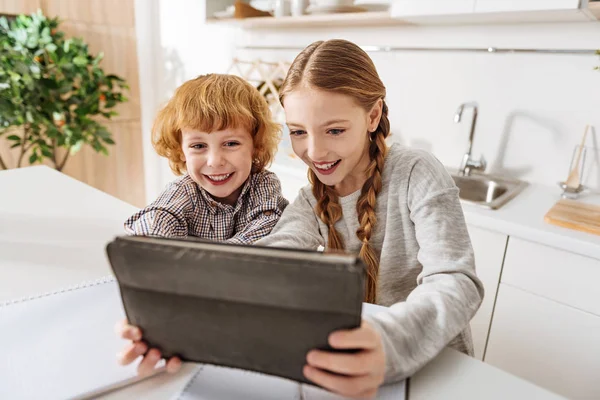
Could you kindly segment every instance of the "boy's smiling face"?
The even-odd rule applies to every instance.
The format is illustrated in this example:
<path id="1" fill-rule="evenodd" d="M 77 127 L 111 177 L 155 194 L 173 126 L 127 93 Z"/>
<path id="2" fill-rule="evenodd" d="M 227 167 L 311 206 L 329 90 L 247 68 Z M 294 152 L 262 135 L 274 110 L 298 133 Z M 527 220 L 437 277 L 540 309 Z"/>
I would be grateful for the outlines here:
<path id="1" fill-rule="evenodd" d="M 204 189 L 216 200 L 224 204 L 234 205 L 240 195 L 242 187 L 251 173 L 254 149 L 252 136 L 246 128 L 229 128 L 219 131 L 207 132 L 191 129 L 182 129 L 182 146 L 183 156 L 188 173 L 193 180 Z"/>

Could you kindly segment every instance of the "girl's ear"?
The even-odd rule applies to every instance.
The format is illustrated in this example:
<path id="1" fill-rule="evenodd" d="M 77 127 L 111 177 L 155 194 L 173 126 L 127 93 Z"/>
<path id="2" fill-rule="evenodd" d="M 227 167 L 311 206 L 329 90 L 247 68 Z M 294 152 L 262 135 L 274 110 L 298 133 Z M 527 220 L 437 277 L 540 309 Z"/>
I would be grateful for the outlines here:
<path id="1" fill-rule="evenodd" d="M 376 131 L 382 116 L 383 104 L 383 100 L 379 98 L 372 108 L 369 113 L 368 128 L 368 132 L 372 132 Z"/>

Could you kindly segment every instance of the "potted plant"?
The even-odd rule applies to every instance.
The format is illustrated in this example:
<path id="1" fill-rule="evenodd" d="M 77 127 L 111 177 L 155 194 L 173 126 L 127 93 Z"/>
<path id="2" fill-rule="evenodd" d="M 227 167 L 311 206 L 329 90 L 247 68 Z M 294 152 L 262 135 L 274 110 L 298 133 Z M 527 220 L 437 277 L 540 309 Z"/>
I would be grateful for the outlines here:
<path id="1" fill-rule="evenodd" d="M 29 16 L 21 15 L 10 21 L 4 17 L 0 18 L 0 140 L 7 140 L 11 148 L 18 148 L 18 155 L 14 167 L 22 167 L 27 160 L 31 164 L 44 162 L 51 165 L 59 171 L 63 169 L 69 157 L 86 145 L 103 154 L 108 154 L 107 145 L 115 144 L 111 134 L 99 121 L 118 115 L 113 109 L 120 103 L 127 101 L 123 93 L 128 87 L 123 79 L 115 75 L 106 74 L 100 65 L 103 55 L 91 55 L 84 40 L 77 38 L 67 38 L 59 29 L 59 18 L 48 18 L 39 12 Z M 0 158 L 0 169 L 11 168 Z"/>

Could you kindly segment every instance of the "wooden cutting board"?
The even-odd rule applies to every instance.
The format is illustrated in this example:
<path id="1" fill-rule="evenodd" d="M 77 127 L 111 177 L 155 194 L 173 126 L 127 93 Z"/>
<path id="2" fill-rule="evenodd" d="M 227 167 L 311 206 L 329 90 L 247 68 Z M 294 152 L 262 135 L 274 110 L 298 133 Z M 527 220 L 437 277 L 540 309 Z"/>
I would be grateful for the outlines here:
<path id="1" fill-rule="evenodd" d="M 565 199 L 561 199 L 548 211 L 544 218 L 545 222 L 563 227 L 590 233 L 600 235 L 600 206 L 588 204 L 573 200 Z"/>

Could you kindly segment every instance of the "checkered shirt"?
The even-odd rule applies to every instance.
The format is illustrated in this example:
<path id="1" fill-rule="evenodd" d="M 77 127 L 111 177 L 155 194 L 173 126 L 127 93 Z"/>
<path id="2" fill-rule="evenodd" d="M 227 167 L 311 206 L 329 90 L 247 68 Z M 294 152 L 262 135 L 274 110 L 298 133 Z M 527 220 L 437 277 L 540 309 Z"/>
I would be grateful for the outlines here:
<path id="1" fill-rule="evenodd" d="M 282 195 L 280 181 L 274 173 L 263 171 L 251 175 L 244 185 L 236 204 L 232 206 L 215 201 L 207 192 L 196 184 L 188 174 L 170 183 L 162 194 L 152 203 L 128 219 L 124 224 L 126 233 L 134 235 L 182 238 L 193 236 L 200 238 L 237 244 L 250 244 L 269 234 L 279 219 L 288 202 Z"/>

